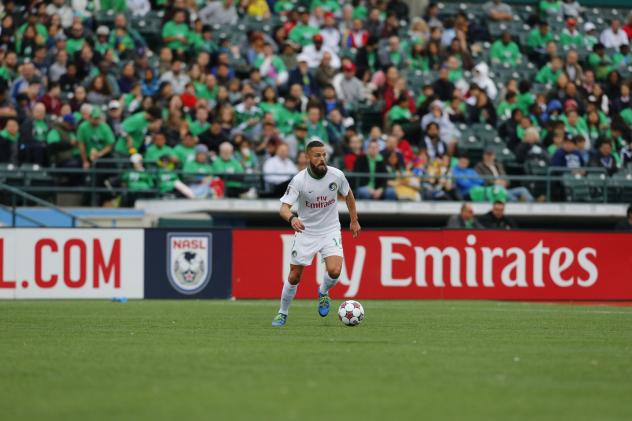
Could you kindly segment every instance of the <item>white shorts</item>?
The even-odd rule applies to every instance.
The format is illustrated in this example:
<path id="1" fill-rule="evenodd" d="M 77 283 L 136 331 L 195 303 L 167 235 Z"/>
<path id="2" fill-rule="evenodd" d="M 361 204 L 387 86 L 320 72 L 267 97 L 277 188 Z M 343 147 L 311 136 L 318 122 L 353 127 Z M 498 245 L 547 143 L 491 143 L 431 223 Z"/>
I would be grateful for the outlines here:
<path id="1" fill-rule="evenodd" d="M 303 233 L 296 233 L 291 252 L 290 264 L 294 265 L 307 266 L 311 265 L 314 256 L 319 252 L 323 259 L 330 256 L 338 256 L 343 257 L 343 250 L 340 231 L 330 233 L 320 236 L 310 236 Z"/>

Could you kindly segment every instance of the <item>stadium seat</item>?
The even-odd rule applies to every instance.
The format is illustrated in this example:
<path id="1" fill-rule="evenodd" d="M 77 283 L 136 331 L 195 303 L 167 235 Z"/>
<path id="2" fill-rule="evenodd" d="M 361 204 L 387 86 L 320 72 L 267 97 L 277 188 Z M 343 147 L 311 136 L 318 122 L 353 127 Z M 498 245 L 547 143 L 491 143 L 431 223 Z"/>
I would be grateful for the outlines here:
<path id="1" fill-rule="evenodd" d="M 563 175 L 563 185 L 565 190 L 567 202 L 589 202 L 592 200 L 591 193 L 591 187 L 587 180 L 583 175 L 567 173 Z"/>
<path id="2" fill-rule="evenodd" d="M 614 174 L 608 181 L 608 202 L 627 203 L 632 203 L 632 172 L 628 171 L 621 171 Z"/>

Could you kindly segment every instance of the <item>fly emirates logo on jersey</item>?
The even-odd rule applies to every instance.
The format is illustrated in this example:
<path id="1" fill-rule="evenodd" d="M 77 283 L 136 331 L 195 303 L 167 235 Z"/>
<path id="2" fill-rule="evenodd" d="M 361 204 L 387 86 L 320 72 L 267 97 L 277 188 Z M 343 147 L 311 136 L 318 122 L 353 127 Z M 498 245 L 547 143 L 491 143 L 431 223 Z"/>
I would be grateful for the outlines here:
<path id="1" fill-rule="evenodd" d="M 460 298 L 513 299 L 607 299 L 617 296 L 623 285 L 616 278 L 632 260 L 630 256 L 615 257 L 609 250 L 615 245 L 607 245 L 609 241 L 590 241 L 591 236 L 585 233 L 578 242 L 570 235 L 559 233 L 516 233 L 490 231 L 473 233 L 448 231 L 397 233 L 379 233 L 366 231 L 355 241 L 346 232 L 344 238 L 345 263 L 335 295 L 343 297 L 376 298 Z M 283 249 L 283 279 L 287 278 L 293 235 L 282 235 Z M 321 258 L 315 260 L 315 270 L 305 274 L 319 283 L 323 278 L 325 266 Z M 632 296 L 632 291 L 625 293 Z"/>
<path id="2" fill-rule="evenodd" d="M 318 209 L 325 208 L 330 206 L 336 203 L 336 199 L 334 198 L 330 198 L 326 196 L 317 196 L 315 202 L 311 202 L 308 200 L 305 201 L 305 205 L 307 208 Z"/>

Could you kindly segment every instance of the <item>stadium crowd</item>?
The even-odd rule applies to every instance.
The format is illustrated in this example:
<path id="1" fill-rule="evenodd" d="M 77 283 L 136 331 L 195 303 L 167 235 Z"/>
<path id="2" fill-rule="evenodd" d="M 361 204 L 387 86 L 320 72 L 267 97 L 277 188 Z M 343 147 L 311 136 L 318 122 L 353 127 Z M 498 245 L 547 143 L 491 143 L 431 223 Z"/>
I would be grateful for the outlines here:
<path id="1" fill-rule="evenodd" d="M 403 0 L 314 0 L 307 2 L 288 0 L 127 0 L 64 0 L 19 2 L 7 0 L 0 5 L 0 159 L 5 168 L 27 164 L 45 168 L 106 168 L 113 172 L 97 174 L 99 186 L 124 186 L 139 194 L 152 190 L 184 197 L 271 197 L 281 195 L 292 175 L 307 165 L 303 149 L 308 139 L 317 137 L 326 143 L 333 164 L 359 175 L 350 180 L 359 199 L 412 200 L 534 201 L 542 194 L 530 186 L 506 180 L 507 174 L 532 174 L 531 169 L 562 166 L 581 175 L 587 167 L 601 168 L 608 176 L 627 171 L 632 160 L 631 65 L 632 12 L 592 22 L 596 11 L 586 10 L 575 0 L 542 0 L 532 8 L 510 6 L 497 0 L 466 10 L 455 4 L 430 4 L 422 16 L 412 16 Z M 54 182 L 72 186 L 86 183 L 86 175 L 77 173 Z M 264 184 L 251 184 L 248 174 L 264 174 Z"/>

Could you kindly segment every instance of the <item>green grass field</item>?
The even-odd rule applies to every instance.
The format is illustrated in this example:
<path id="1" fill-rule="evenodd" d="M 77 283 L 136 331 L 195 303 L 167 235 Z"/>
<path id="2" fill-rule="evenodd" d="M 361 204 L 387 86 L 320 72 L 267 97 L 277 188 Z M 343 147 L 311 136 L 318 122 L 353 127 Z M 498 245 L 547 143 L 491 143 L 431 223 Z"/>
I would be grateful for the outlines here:
<path id="1" fill-rule="evenodd" d="M 632 419 L 632 307 L 596 307 L 547 304 L 435 301 L 363 301 L 367 316 L 361 327 L 345 328 L 333 313 L 326 319 L 319 318 L 313 301 L 294 302 L 286 328 L 272 329 L 269 324 L 277 309 L 277 301 L 139 301 L 122 304 L 103 301 L 26 301 L 0 303 L 0 420 L 94 420 L 99 419 L 162 420 L 223 419 L 316 420 L 333 419 L 356 420 L 628 420 Z"/>

